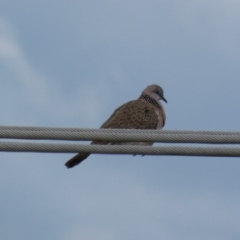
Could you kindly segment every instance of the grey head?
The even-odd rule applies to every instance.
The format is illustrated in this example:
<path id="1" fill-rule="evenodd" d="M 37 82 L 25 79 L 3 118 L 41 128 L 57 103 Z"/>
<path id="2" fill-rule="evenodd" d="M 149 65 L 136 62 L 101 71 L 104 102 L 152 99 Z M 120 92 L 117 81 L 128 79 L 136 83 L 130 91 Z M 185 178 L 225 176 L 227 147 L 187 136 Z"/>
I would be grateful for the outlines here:
<path id="1" fill-rule="evenodd" d="M 152 98 L 158 101 L 161 100 L 162 100 L 167 103 L 167 101 L 164 97 L 164 93 L 163 89 L 159 86 L 155 84 L 151 85 L 150 85 L 145 89 L 144 89 L 142 93 L 143 95 L 146 94 L 150 96 Z"/>

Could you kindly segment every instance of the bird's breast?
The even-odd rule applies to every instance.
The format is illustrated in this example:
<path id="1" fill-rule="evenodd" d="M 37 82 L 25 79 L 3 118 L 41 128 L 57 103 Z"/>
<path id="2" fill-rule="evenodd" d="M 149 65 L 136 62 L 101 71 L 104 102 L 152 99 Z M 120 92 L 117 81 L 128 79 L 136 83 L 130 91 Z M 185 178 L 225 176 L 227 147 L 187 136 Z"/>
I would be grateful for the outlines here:
<path id="1" fill-rule="evenodd" d="M 158 129 L 162 129 L 165 124 L 166 118 L 165 112 L 163 107 L 162 104 L 160 108 L 155 108 L 155 112 L 158 118 L 157 130 Z"/>

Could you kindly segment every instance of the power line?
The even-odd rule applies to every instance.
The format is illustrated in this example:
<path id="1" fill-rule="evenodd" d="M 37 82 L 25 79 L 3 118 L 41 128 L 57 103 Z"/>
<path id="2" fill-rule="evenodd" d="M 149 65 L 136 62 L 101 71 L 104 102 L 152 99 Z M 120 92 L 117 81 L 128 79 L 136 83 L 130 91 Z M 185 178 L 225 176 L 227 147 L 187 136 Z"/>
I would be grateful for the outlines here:
<path id="1" fill-rule="evenodd" d="M 40 140 L 63 140 L 80 141 L 89 140 L 108 141 L 117 143 L 124 142 L 159 142 L 172 144 L 173 143 L 184 143 L 219 144 L 240 144 L 240 132 L 225 132 L 203 131 L 181 131 L 147 130 L 125 129 L 92 129 L 70 128 L 31 127 L 0 126 L 0 138 L 5 139 L 17 139 Z M 96 153 L 119 154 L 133 154 L 156 155 L 169 155 L 192 156 L 231 156 L 240 157 L 240 148 L 232 147 L 196 147 L 166 146 L 158 147 L 153 146 L 115 145 L 98 145 L 60 144 L 44 143 L 14 142 L 0 141 L 0 151 L 17 152 L 81 152 Z"/>
<path id="2" fill-rule="evenodd" d="M 110 154 L 130 154 L 153 155 L 163 155 L 196 156 L 204 156 L 227 157 L 240 157 L 240 148 L 226 147 L 181 147 L 173 146 L 169 147 L 147 146 L 121 145 L 90 145 L 68 144 L 58 144 L 36 143 L 31 143 L 9 142 L 0 142 L 0 151 L 15 152 L 28 152 L 51 153 L 74 153 L 78 152 Z"/>
<path id="3" fill-rule="evenodd" d="M 85 129 L 63 128 L 59 128 L 19 127 L 0 127 L 0 138 L 11 139 L 32 139 L 39 140 L 69 140 L 73 141 L 88 140 L 97 140 L 121 142 L 124 141 L 134 141 L 138 142 L 145 141 L 151 142 L 174 143 L 194 143 L 217 144 L 240 144 L 240 132 L 227 132 L 187 131 L 175 131 L 153 130 L 146 130 L 124 129 Z"/>

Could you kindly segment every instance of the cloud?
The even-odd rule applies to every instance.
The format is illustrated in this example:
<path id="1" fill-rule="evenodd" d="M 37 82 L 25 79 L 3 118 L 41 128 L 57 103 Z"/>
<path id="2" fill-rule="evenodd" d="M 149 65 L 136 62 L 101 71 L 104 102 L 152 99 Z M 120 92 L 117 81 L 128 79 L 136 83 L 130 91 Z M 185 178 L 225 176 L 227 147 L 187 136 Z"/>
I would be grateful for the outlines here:
<path id="1" fill-rule="evenodd" d="M 181 14 L 181 21 L 184 27 L 189 33 L 187 34 L 193 34 L 199 41 L 203 41 L 207 44 L 212 48 L 222 52 L 228 55 L 232 55 L 236 54 L 236 48 L 239 52 L 239 31 L 235 31 L 240 27 L 239 19 L 239 15 L 240 7 L 239 1 L 234 0 L 226 1 L 221 1 L 211 0 L 213 1 L 199 0 L 191 1 L 187 0 L 181 5 L 182 11 L 178 12 Z"/>
<path id="2" fill-rule="evenodd" d="M 23 88 L 27 90 L 26 93 L 30 95 L 30 97 L 40 104 L 44 104 L 44 100 L 48 94 L 48 85 L 47 80 L 36 71 L 31 65 L 25 55 L 21 47 L 19 42 L 18 42 L 13 30 L 9 24 L 1 19 L 0 24 L 0 56 L 3 62 L 8 65 L 15 74 L 16 79 L 22 84 Z"/>
<path id="3" fill-rule="evenodd" d="M 86 79 L 84 86 L 80 83 L 76 83 L 76 88 L 72 94 L 66 94 L 62 88 L 61 82 L 51 79 L 31 64 L 31 60 L 27 57 L 21 44 L 17 38 L 14 30 L 10 24 L 4 20 L 0 20 L 0 59 L 5 66 L 5 70 L 7 77 L 5 75 L 5 80 L 9 85 L 11 83 L 8 96 L 18 96 L 20 99 L 13 99 L 16 101 L 21 101 L 25 100 L 25 103 L 39 109 L 39 111 L 49 115 L 50 119 L 54 113 L 54 117 L 61 117 L 65 118 L 72 117 L 79 115 L 84 116 L 84 120 L 89 123 L 96 124 L 96 120 L 98 119 L 101 107 L 101 96 L 106 95 L 106 86 L 102 82 L 92 84 Z M 70 96 L 70 100 L 66 98 Z"/>
<path id="4" fill-rule="evenodd" d="M 232 234 L 236 236 L 239 232 L 238 223 L 238 214 L 239 216 L 238 203 L 239 195 L 229 196 L 224 196 L 213 193 L 206 190 L 193 192 L 173 189 L 160 190 L 161 184 L 159 181 L 159 189 L 155 188 L 153 189 L 139 179 L 134 178 L 134 173 L 127 172 L 119 172 L 115 169 L 112 173 L 105 171 L 105 176 L 98 180 L 94 176 L 96 172 L 87 181 L 89 184 L 87 189 L 80 183 L 72 186 L 72 189 L 66 195 L 66 205 L 62 203 L 62 207 L 68 209 L 70 204 L 73 212 L 71 213 L 74 220 L 72 226 L 68 230 L 64 239 L 93 239 L 97 238 L 98 234 L 103 238 L 122 239 L 129 234 L 140 239 L 146 239 L 147 236 L 152 239 L 157 239 L 162 236 L 165 239 L 186 239 L 186 237 L 190 237 L 201 240 L 205 233 L 202 233 L 203 229 L 208 232 L 206 236 L 211 236 L 218 239 L 225 239 Z M 89 228 L 92 224 L 95 230 L 91 232 Z M 78 219 L 74 216 L 82 216 Z"/>

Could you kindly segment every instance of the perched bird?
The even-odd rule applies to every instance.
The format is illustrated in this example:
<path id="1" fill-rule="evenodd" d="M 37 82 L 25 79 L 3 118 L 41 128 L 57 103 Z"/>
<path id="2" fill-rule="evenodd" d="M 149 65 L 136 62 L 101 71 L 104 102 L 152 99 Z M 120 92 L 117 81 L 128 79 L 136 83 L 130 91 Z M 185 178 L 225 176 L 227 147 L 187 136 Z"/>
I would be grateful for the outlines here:
<path id="1" fill-rule="evenodd" d="M 124 104 L 115 110 L 108 120 L 100 127 L 105 128 L 120 129 L 118 128 L 127 129 L 162 129 L 166 121 L 166 117 L 164 109 L 160 101 L 161 99 L 167 103 L 167 101 L 164 97 L 163 89 L 159 86 L 154 84 L 149 86 L 145 89 L 143 91 L 139 98 L 136 100 L 131 101 Z M 80 163 L 90 155 L 89 153 L 79 153 L 65 163 L 67 168 L 71 168 Z M 126 144 L 147 145 L 151 145 L 154 143 L 148 142 L 118 142 L 118 143 L 103 141 L 94 141 L 90 144 L 103 144 L 101 145 L 110 144 Z"/>

